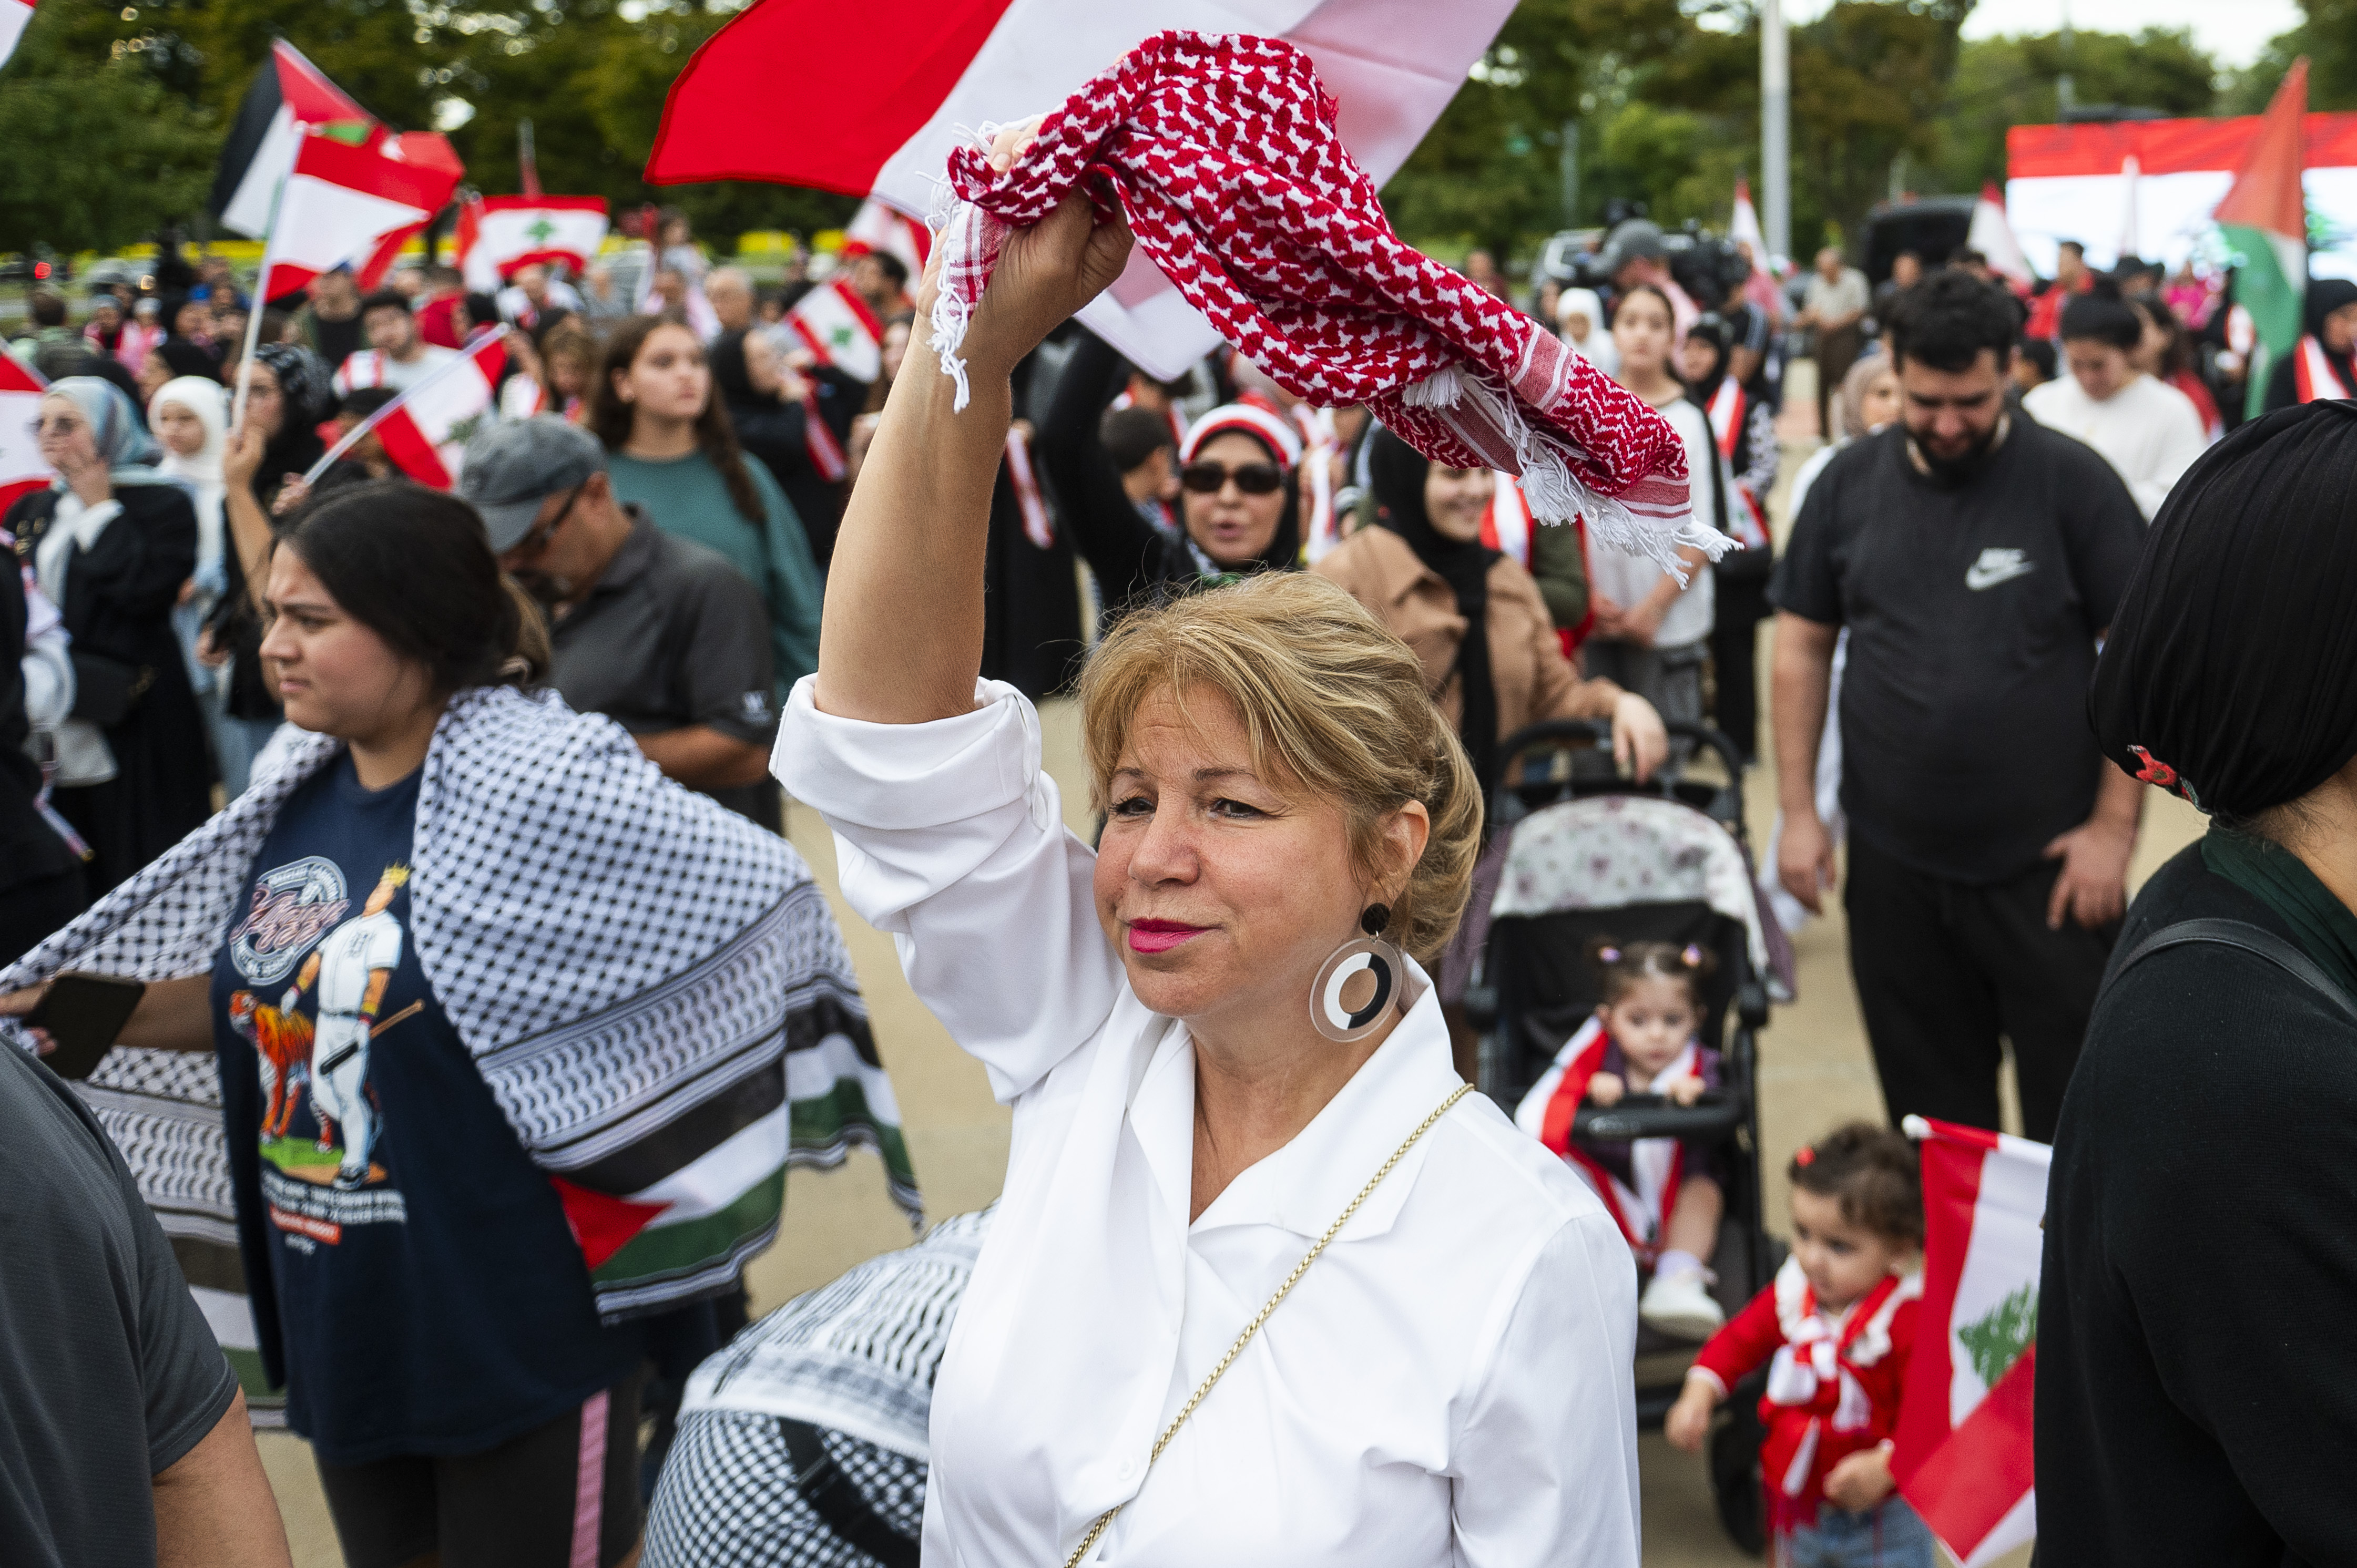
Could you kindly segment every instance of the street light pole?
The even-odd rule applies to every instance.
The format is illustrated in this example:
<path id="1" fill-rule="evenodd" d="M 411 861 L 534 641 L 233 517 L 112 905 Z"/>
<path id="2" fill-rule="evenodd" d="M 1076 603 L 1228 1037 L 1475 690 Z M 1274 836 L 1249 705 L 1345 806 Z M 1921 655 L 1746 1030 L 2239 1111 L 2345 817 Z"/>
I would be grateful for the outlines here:
<path id="1" fill-rule="evenodd" d="M 1790 90 L 1788 38 L 1783 19 L 1781 0 L 1760 0 L 1760 60 L 1762 112 L 1761 146 L 1764 239 L 1772 256 L 1792 256 L 1790 223 Z"/>

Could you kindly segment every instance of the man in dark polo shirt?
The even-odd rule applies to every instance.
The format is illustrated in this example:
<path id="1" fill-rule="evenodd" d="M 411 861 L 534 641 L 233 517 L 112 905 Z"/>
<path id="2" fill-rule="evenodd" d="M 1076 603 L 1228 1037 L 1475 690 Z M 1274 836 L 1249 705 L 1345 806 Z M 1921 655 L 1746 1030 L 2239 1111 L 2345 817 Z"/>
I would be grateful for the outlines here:
<path id="1" fill-rule="evenodd" d="M 1899 295 L 1888 324 L 1902 395 L 1902 420 L 1837 456 L 1811 488 L 1770 587 L 1778 618 L 1772 701 L 1783 830 L 1778 868 L 1782 885 L 1812 909 L 1834 879 L 1834 849 L 1813 806 L 1813 781 L 1837 634 L 1850 633 L 1841 695 L 1842 804 L 1850 830 L 1846 897 L 1852 966 L 1888 1111 L 1996 1128 L 2001 1036 L 2012 1044 L 2026 1133 L 2048 1142 L 2125 907 L 2125 878 L 2140 817 L 2142 787 L 2099 755 L 2085 713 L 2096 650 L 2142 548 L 2144 518 L 2115 471 L 2093 448 L 2004 410 L 2017 318 L 2001 290 L 1948 269 Z"/>
<path id="2" fill-rule="evenodd" d="M 549 608 L 554 657 L 550 682 L 576 711 L 603 714 L 619 722 L 666 775 L 771 828 L 780 828 L 780 795 L 768 768 L 776 725 L 766 607 L 758 592 L 719 553 L 657 528 L 640 510 L 614 499 L 601 444 L 585 431 L 552 415 L 491 424 L 468 443 L 458 489 L 480 512 L 500 563 Z"/>

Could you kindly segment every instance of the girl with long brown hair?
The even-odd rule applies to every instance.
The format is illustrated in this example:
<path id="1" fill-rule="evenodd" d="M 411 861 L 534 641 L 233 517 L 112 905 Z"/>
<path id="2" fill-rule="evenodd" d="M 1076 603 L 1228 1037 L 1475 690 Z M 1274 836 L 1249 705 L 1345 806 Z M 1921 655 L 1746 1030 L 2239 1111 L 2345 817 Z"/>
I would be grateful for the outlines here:
<path id="1" fill-rule="evenodd" d="M 608 449 L 614 494 L 627 507 L 640 507 L 658 526 L 720 552 L 760 591 L 769 608 L 778 697 L 802 675 L 815 671 L 822 582 L 802 523 L 765 464 L 741 450 L 723 402 L 717 395 L 703 343 L 688 327 L 660 317 L 638 317 L 622 323 L 608 338 L 589 401 L 587 425 Z"/>

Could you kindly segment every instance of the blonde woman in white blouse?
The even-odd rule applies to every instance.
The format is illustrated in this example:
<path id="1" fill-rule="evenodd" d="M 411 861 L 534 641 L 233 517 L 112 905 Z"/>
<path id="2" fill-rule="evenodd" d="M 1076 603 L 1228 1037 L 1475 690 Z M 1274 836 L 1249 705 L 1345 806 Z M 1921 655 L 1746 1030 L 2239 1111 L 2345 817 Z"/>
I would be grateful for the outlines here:
<path id="1" fill-rule="evenodd" d="M 913 987 L 1014 1108 L 1005 1193 L 942 1361 L 933 1404 L 924 1557 L 930 1568 L 1478 1565 L 1636 1564 L 1638 1505 L 1631 1379 L 1635 1280 L 1625 1245 L 1587 1189 L 1455 1076 L 1436 994 L 1410 954 L 1435 951 L 1458 922 L 1479 834 L 1478 788 L 1409 651 L 1330 584 L 1275 573 L 1130 617 L 1093 658 L 1082 695 L 1092 785 L 1109 819 L 1096 853 L 1066 831 L 1032 707 L 1009 686 L 979 682 L 987 512 L 1010 410 L 1010 367 L 1122 270 L 1129 237 L 1075 200 L 1008 242 L 965 338 L 974 403 L 952 413 L 953 384 L 915 341 L 845 521 L 830 577 L 819 672 L 794 688 L 775 755 L 779 779 L 834 826 L 846 899 L 895 939 Z M 1291 1274 L 1298 1283 L 1246 1334 Z"/>

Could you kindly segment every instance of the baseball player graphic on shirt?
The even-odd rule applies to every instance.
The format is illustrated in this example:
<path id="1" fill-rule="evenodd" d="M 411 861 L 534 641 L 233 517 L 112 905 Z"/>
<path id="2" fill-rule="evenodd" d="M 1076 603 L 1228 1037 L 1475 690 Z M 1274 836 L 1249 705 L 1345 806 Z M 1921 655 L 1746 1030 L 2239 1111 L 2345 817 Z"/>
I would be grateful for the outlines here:
<path id="1" fill-rule="evenodd" d="M 359 917 L 338 925 L 307 958 L 295 983 L 281 998 L 280 1012 L 292 1015 L 302 992 L 316 988 L 316 1025 L 308 1074 L 310 1096 L 323 1150 L 331 1146 L 330 1122 L 342 1133 L 342 1158 L 333 1185 L 346 1190 L 361 1187 L 371 1176 L 370 1156 L 377 1133 L 376 1110 L 365 1092 L 371 1035 L 386 989 L 402 959 L 403 926 L 386 911 L 410 874 L 407 866 L 387 866 Z"/>

